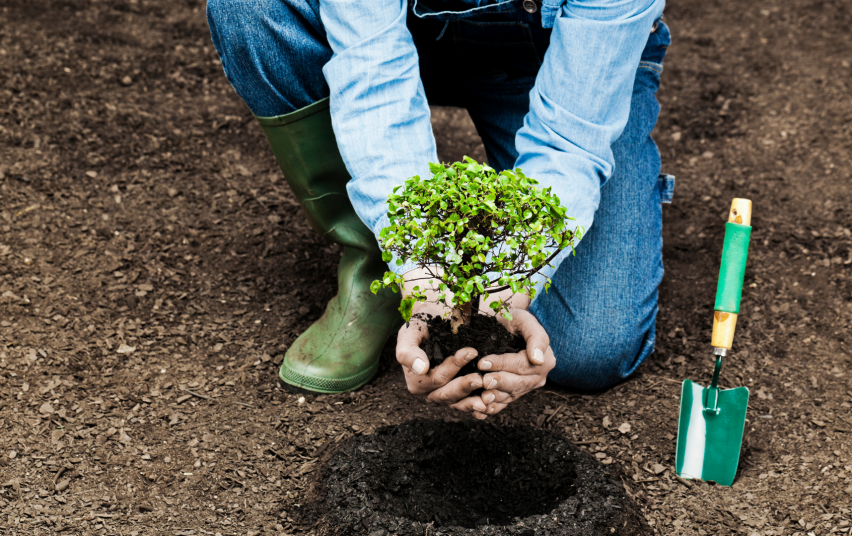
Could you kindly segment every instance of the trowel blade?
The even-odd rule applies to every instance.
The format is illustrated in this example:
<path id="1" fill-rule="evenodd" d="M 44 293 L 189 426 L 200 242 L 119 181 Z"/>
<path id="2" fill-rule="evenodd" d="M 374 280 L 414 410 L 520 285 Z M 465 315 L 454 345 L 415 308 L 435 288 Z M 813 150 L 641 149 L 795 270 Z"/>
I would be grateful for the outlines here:
<path id="1" fill-rule="evenodd" d="M 676 473 L 683 478 L 710 481 L 726 486 L 731 486 L 736 474 L 743 435 L 749 396 L 749 390 L 745 387 L 718 391 L 717 412 L 705 410 L 704 404 L 706 388 L 687 379 L 683 383 L 678 428 L 676 456 Z"/>

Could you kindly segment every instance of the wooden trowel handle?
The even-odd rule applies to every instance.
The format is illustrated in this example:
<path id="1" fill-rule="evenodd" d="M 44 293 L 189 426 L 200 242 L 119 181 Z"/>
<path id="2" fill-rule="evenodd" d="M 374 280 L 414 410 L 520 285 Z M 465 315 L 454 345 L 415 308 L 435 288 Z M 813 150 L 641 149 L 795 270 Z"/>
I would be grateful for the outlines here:
<path id="1" fill-rule="evenodd" d="M 727 350 L 732 347 L 740 304 L 751 229 L 752 202 L 747 199 L 735 198 L 732 203 L 726 228 L 715 306 L 712 339 L 712 347 Z"/>

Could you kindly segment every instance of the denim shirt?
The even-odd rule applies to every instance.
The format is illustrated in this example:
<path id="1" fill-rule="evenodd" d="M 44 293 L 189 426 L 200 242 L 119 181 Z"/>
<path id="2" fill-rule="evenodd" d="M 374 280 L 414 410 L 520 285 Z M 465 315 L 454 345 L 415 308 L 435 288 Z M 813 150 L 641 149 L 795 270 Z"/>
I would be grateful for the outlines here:
<path id="1" fill-rule="evenodd" d="M 576 222 L 568 222 L 590 229 L 600 200 L 600 188 L 612 174 L 614 164 L 611 146 L 627 124 L 635 74 L 654 21 L 662 16 L 665 0 L 543 0 L 541 6 L 542 26 L 552 29 L 549 47 L 530 94 L 530 108 L 514 141 L 519 155 L 515 165 L 545 187 L 551 187 Z M 320 0 L 320 13 L 334 57 L 322 69 L 329 86 L 332 122 L 340 151 L 352 178 L 346 188 L 359 218 L 377 235 L 388 224 L 386 200 L 392 189 L 413 175 L 429 176 L 428 162 L 438 162 L 429 109 L 419 71 L 417 51 L 406 25 L 407 0 Z M 462 0 L 473 11 L 516 0 Z M 549 277 L 571 251 L 563 251 L 542 274 Z M 398 274 L 415 268 L 412 264 L 397 266 L 394 261 L 388 266 Z"/>

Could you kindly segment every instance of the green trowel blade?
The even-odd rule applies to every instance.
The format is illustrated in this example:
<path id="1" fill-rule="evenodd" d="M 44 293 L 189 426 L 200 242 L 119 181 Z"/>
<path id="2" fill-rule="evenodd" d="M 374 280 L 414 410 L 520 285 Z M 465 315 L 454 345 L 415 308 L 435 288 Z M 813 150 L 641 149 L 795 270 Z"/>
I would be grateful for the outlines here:
<path id="1" fill-rule="evenodd" d="M 712 481 L 725 486 L 731 486 L 736 475 L 744 428 L 749 396 L 749 391 L 746 387 L 724 390 L 703 387 L 688 379 L 683 382 L 679 417 L 676 456 L 676 474 L 682 478 Z"/>

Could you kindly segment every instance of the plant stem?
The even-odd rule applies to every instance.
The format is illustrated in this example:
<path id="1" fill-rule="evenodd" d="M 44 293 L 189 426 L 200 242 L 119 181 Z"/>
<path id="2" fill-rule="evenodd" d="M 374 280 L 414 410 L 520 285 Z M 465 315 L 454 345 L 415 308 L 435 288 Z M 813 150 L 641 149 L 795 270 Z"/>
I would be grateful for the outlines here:
<path id="1" fill-rule="evenodd" d="M 451 320 L 450 319 L 451 332 L 456 335 L 460 326 L 464 323 L 463 318 L 463 314 L 461 309 L 454 307 L 452 311 Z"/>
<path id="2" fill-rule="evenodd" d="M 476 295 L 472 297 L 471 301 L 460 305 L 460 306 L 453 309 L 451 319 L 451 330 L 453 334 L 457 334 L 459 326 L 464 325 L 469 326 L 472 322 L 473 315 L 476 314 L 479 305 L 480 295 Z M 477 307 L 473 307 L 475 303 Z"/>

